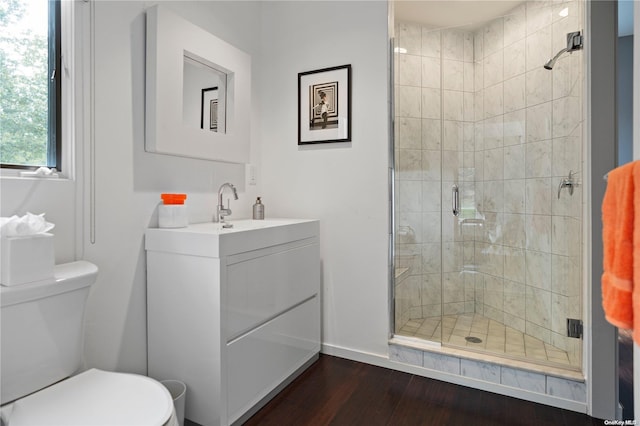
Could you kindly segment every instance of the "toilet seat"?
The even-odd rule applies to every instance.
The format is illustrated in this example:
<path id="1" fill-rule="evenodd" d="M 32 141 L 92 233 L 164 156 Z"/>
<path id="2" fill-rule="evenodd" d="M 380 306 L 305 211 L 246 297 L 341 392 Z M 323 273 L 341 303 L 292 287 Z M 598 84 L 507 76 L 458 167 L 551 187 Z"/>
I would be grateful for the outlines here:
<path id="1" fill-rule="evenodd" d="M 175 419 L 172 399 L 167 389 L 160 383 L 145 376 L 123 373 L 107 372 L 95 369 L 91 369 L 16 401 L 9 418 L 9 426 L 25 426 L 29 425 L 50 426 L 66 425 L 71 426 L 130 426 L 159 426 L 167 424 L 171 419 Z"/>

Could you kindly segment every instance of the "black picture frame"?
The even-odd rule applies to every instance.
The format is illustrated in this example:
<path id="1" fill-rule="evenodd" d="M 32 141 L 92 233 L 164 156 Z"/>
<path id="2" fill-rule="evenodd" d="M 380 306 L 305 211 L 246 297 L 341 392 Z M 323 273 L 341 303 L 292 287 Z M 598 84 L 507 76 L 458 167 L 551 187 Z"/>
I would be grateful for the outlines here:
<path id="1" fill-rule="evenodd" d="M 217 110 L 218 104 L 218 86 L 206 88 L 201 90 L 201 117 L 200 128 L 216 132 L 218 131 L 218 114 Z"/>
<path id="2" fill-rule="evenodd" d="M 298 145 L 343 142 L 351 142 L 351 64 L 298 73 Z"/>

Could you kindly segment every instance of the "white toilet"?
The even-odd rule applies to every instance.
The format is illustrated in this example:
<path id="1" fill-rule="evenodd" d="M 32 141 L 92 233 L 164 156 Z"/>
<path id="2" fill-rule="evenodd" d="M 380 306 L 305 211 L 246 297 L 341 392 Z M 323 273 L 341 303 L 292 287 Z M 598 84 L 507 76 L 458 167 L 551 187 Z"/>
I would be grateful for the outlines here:
<path id="1" fill-rule="evenodd" d="M 89 425 L 178 426 L 171 396 L 165 387 L 153 379 L 140 375 L 109 372 L 93 369 L 77 374 L 81 364 L 84 307 L 91 286 L 95 281 L 98 269 L 86 260 L 55 266 L 54 280 L 8 287 L 0 286 L 1 402 L 0 412 L 3 426 L 48 425 L 85 426 Z"/>

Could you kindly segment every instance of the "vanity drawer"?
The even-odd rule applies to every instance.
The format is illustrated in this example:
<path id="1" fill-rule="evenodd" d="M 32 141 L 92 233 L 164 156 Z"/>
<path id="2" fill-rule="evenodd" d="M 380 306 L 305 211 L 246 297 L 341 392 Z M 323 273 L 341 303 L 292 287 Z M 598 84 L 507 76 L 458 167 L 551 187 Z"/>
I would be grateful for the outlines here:
<path id="1" fill-rule="evenodd" d="M 256 329 L 227 345 L 227 406 L 230 424 L 234 422 L 288 378 L 320 351 L 320 330 L 319 297 L 315 297 L 264 324 Z"/>
<path id="2" fill-rule="evenodd" d="M 224 323 L 224 338 L 228 342 L 253 329 L 319 292 L 319 277 L 320 273 L 319 256 L 319 248 L 316 238 L 306 242 L 302 241 L 295 243 L 252 252 L 251 257 L 245 256 L 228 259 L 226 270 L 226 286 L 222 294 L 223 299 L 222 308 L 226 317 Z"/>

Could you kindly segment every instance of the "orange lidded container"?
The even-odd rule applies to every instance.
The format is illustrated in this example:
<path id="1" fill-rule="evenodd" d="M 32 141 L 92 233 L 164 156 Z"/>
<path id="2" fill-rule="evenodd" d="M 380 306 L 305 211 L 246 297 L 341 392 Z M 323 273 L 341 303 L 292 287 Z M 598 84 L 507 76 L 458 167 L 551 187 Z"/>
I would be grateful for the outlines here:
<path id="1" fill-rule="evenodd" d="M 163 203 L 158 206 L 158 224 L 160 228 L 179 228 L 188 226 L 188 217 L 186 205 L 184 203 L 187 197 L 187 194 L 182 194 L 162 193 L 161 196 Z"/>
<path id="2" fill-rule="evenodd" d="M 185 194 L 161 193 L 161 199 L 163 200 L 163 204 L 168 205 L 182 205 L 188 196 Z"/>

